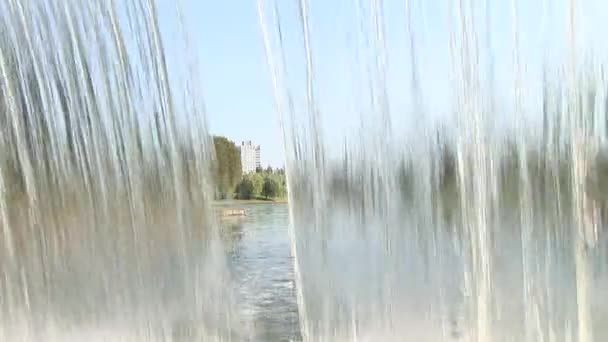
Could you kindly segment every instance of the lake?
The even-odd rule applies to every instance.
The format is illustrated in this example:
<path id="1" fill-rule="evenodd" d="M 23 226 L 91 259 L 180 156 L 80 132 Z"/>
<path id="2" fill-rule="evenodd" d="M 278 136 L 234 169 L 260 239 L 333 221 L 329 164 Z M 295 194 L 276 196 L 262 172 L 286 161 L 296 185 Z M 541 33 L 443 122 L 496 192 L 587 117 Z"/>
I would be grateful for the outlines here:
<path id="1" fill-rule="evenodd" d="M 237 299 L 239 313 L 242 318 L 244 327 L 250 336 L 249 341 L 298 341 L 300 338 L 293 266 L 288 233 L 289 215 L 288 204 L 236 204 L 235 207 L 247 209 L 247 216 L 223 219 L 222 226 L 227 242 L 227 253 Z"/>

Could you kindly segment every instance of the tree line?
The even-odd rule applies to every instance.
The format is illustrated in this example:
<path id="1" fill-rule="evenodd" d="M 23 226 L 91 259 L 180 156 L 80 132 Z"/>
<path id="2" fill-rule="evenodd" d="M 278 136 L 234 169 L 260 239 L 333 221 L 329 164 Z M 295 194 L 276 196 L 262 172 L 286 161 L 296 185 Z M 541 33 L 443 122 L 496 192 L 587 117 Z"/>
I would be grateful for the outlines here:
<path id="1" fill-rule="evenodd" d="M 213 139 L 215 150 L 215 162 L 213 166 L 213 173 L 216 190 L 215 195 L 216 199 L 227 199 L 231 198 L 242 199 L 267 199 L 282 198 L 286 197 L 287 189 L 284 169 L 279 169 L 273 170 L 270 166 L 265 169 L 258 167 L 254 173 L 242 174 L 241 156 L 239 147 L 232 141 L 222 136 L 214 136 Z"/>
<path id="2" fill-rule="evenodd" d="M 236 198 L 241 199 L 261 199 L 284 198 L 287 196 L 287 189 L 284 170 L 280 169 L 274 170 L 270 167 L 264 170 L 258 168 L 255 173 L 245 174 L 237 185 L 236 190 Z"/>

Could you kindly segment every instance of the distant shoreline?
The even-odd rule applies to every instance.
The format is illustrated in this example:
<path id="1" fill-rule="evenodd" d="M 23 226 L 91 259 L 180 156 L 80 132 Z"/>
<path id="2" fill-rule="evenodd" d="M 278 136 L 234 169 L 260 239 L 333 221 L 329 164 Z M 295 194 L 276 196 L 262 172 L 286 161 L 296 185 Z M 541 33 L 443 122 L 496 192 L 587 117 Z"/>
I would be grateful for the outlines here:
<path id="1" fill-rule="evenodd" d="M 235 199 L 219 200 L 215 200 L 213 201 L 213 205 L 218 205 L 241 204 L 284 204 L 288 203 L 288 202 L 286 198 L 280 198 L 278 199 L 267 199 L 269 200 L 261 199 L 255 199 L 245 200 Z"/>

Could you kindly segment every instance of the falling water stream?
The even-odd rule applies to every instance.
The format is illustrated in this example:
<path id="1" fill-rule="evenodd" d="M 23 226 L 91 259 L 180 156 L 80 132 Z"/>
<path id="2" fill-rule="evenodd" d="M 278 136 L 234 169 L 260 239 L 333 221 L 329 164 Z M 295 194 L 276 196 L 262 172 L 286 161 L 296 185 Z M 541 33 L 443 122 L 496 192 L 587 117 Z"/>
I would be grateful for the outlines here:
<path id="1" fill-rule="evenodd" d="M 601 1 L 573 1 L 543 2 L 472 0 L 420 1 L 344 1 L 334 7 L 315 0 L 285 1 L 257 0 L 258 14 L 284 139 L 290 190 L 292 252 L 294 256 L 302 337 L 308 341 L 598 341 L 608 338 L 605 321 L 607 304 L 606 241 L 602 221 L 606 206 L 606 98 L 605 56 L 598 33 L 606 26 L 596 13 L 601 7 Z"/>
<path id="2" fill-rule="evenodd" d="M 169 71 L 170 60 L 156 2 L 147 0 L 124 1 L 8 1 L 0 3 L 0 228 L 0 341 L 48 341 L 225 340 L 237 333 L 224 257 L 208 208 L 211 193 L 207 173 L 211 157 L 205 119 L 190 63 L 174 63 Z M 168 44 L 178 46 L 187 40 L 173 33 Z M 178 11 L 169 30 L 180 33 Z"/>
<path id="3" fill-rule="evenodd" d="M 300 334 L 305 341 L 603 341 L 608 339 L 608 248 L 603 219 L 608 201 L 608 86 L 601 34 L 608 26 L 601 14 L 603 1 L 349 0 L 328 4 L 321 0 L 255 0 L 285 149 L 289 185 L 289 230 Z M 173 55 L 169 51 L 186 51 L 191 56 L 189 41 L 179 9 L 167 23 L 159 19 L 159 3 L 153 0 L 7 0 L 0 3 L 0 341 L 212 341 L 248 340 L 267 333 L 248 331 L 238 308 L 243 297 L 264 308 L 264 303 L 292 302 L 274 298 L 267 291 L 262 305 L 247 291 L 258 288 L 246 281 L 265 273 L 255 268 L 271 261 L 254 259 L 262 251 L 274 258 L 284 255 L 280 240 L 268 251 L 243 244 L 235 255 L 244 255 L 244 265 L 227 266 L 225 247 L 210 210 L 212 153 L 197 79 L 196 59 Z M 295 316 L 295 309 L 267 310 L 273 313 L 268 326 L 281 323 L 281 315 Z M 275 235 L 281 229 L 262 230 L 249 239 L 253 241 Z M 278 275 L 283 293 L 291 294 L 290 280 Z M 282 336 L 299 336 L 290 326 Z M 235 281 L 246 294 L 234 295 Z M 276 272 L 292 272 L 282 263 Z M 231 268 L 244 272 L 233 278 Z M 262 282 L 265 291 L 275 285 Z"/>

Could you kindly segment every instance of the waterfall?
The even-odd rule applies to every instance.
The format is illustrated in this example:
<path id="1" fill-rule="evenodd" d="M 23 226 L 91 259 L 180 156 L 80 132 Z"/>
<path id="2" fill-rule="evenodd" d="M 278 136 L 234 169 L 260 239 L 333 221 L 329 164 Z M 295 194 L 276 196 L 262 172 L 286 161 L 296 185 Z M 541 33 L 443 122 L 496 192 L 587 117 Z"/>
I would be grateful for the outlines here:
<path id="1" fill-rule="evenodd" d="M 258 15 L 283 136 L 290 190 L 291 228 L 303 338 L 307 341 L 461 341 L 601 341 L 608 333 L 601 322 L 606 306 L 605 241 L 602 222 L 606 200 L 603 190 L 607 84 L 602 70 L 608 56 L 596 46 L 603 44 L 595 32 L 606 26 L 596 14 L 601 1 L 530 4 L 524 1 L 458 0 L 434 1 L 346 1 L 333 5 L 313 0 L 292 1 L 258 0 Z"/>
<path id="2" fill-rule="evenodd" d="M 166 44 L 181 46 L 188 52 L 186 35 L 172 35 L 168 42 L 166 30 L 183 33 L 180 11 L 163 16 L 175 18 L 165 24 L 158 19 L 159 4 L 152 0 L 122 1 L 7 1 L 0 3 L 0 93 L 0 339 L 5 341 L 160 340 L 226 340 L 236 328 L 222 248 L 210 212 L 209 164 L 213 154 L 193 63 L 175 63 Z"/>

